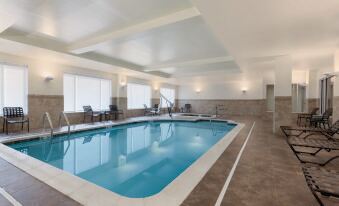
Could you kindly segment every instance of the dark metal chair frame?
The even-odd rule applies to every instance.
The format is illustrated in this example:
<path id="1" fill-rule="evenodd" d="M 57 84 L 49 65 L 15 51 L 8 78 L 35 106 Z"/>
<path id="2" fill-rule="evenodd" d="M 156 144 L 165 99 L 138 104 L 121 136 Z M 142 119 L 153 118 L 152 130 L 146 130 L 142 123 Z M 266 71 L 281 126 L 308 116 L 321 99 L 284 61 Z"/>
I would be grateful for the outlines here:
<path id="1" fill-rule="evenodd" d="M 321 116 L 313 115 L 310 120 L 310 125 L 316 127 L 321 127 L 325 129 L 327 125 L 328 129 L 330 126 L 330 115 L 331 117 L 333 112 L 332 108 L 329 109 L 327 109 Z"/>
<path id="2" fill-rule="evenodd" d="M 308 186 L 316 199 L 321 206 L 324 206 L 324 204 L 319 196 L 319 194 L 325 197 L 330 197 L 339 198 L 339 185 L 338 181 L 339 177 L 339 172 L 334 170 L 328 170 L 324 168 L 307 165 L 306 164 L 302 166 L 302 169 Z"/>
<path id="3" fill-rule="evenodd" d="M 99 117 L 99 120 L 102 121 L 102 116 L 105 114 L 101 112 L 94 112 L 91 106 L 89 105 L 86 106 L 83 106 L 84 114 L 83 122 L 85 123 L 86 121 L 86 117 L 89 116 L 91 117 L 91 122 L 94 122 L 94 118 L 97 117 Z"/>
<path id="4" fill-rule="evenodd" d="M 118 105 L 109 105 L 109 109 L 110 107 L 109 112 L 108 110 L 105 114 L 105 118 L 106 120 L 111 116 L 113 117 L 114 115 L 114 119 L 117 120 L 119 117 L 119 115 L 123 115 L 124 117 L 124 113 L 123 110 L 119 110 L 117 106 Z"/>
<path id="5" fill-rule="evenodd" d="M 339 150 L 339 143 L 338 139 L 333 138 L 335 134 L 339 134 L 339 119 L 329 129 L 311 128 L 294 128 L 286 126 L 281 126 L 281 131 L 285 134 L 287 143 L 298 159 L 302 163 L 310 163 L 317 164 L 323 166 L 327 164 L 335 159 L 339 158 L 339 155 L 334 156 L 322 163 L 315 162 L 311 161 L 307 161 L 300 158 L 299 154 L 308 154 L 314 156 L 323 150 L 330 152 L 333 150 Z M 294 147 L 300 147 L 313 148 L 317 150 L 315 152 L 297 151 Z M 297 131 L 300 133 L 294 134 L 289 134 L 290 131 Z M 314 136 L 319 138 L 310 138 Z"/>
<path id="6" fill-rule="evenodd" d="M 191 113 L 192 105 L 190 104 L 185 104 L 184 107 L 184 112 L 187 113 Z"/>
<path id="7" fill-rule="evenodd" d="M 21 124 L 21 128 L 23 131 L 24 125 L 25 124 L 27 124 L 27 130 L 29 133 L 29 118 L 24 116 L 23 108 L 21 107 L 4 107 L 3 110 L 3 131 L 4 133 L 6 129 L 6 134 L 8 134 L 8 125 L 11 124 Z"/>
<path id="8" fill-rule="evenodd" d="M 297 121 L 297 125 L 300 125 L 302 121 L 302 119 L 305 119 L 305 126 L 308 124 L 306 123 L 311 121 L 309 120 L 311 120 L 313 115 L 316 115 L 319 109 L 320 108 L 313 108 L 311 112 L 309 113 L 302 113 L 298 114 Z"/>
<path id="9" fill-rule="evenodd" d="M 152 110 L 153 112 L 154 108 L 148 108 L 146 104 L 142 105 L 144 106 L 144 116 L 152 115 Z"/>

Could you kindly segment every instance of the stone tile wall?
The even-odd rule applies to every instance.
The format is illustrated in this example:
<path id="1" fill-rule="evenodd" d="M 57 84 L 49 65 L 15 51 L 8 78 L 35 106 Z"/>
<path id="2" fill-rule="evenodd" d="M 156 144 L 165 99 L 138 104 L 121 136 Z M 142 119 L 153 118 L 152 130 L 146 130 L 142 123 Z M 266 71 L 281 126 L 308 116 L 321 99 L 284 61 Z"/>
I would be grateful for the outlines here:
<path id="1" fill-rule="evenodd" d="M 63 95 L 29 95 L 28 98 L 28 115 L 30 119 L 30 127 L 31 129 L 35 129 L 42 128 L 43 126 L 43 114 L 47 111 L 50 115 L 55 128 L 57 125 L 60 112 L 62 112 L 64 108 L 64 100 Z"/>
<path id="2" fill-rule="evenodd" d="M 280 128 L 280 126 L 287 125 L 296 125 L 297 115 L 292 113 L 292 100 L 291 96 L 276 96 L 275 99 L 275 105 L 274 122 L 274 126 L 275 132 L 277 132 L 281 133 Z"/>
<path id="3" fill-rule="evenodd" d="M 318 107 L 319 109 L 319 98 L 311 98 L 309 99 L 308 100 L 308 110 L 310 113 L 313 109 L 314 108 Z"/>
<path id="4" fill-rule="evenodd" d="M 224 114 L 227 115 L 249 115 L 260 116 L 264 115 L 264 114 L 266 110 L 266 100 L 191 100 L 185 99 L 187 100 L 177 100 L 177 104 L 176 104 L 178 108 L 184 107 L 185 104 L 191 104 L 192 106 L 192 112 L 194 113 L 215 114 L 216 112 L 216 106 L 219 105 L 224 105 L 225 111 L 224 109 Z"/>
<path id="5" fill-rule="evenodd" d="M 339 96 L 335 96 L 333 99 L 333 114 L 332 121 L 334 122 L 338 120 L 339 120 Z"/>

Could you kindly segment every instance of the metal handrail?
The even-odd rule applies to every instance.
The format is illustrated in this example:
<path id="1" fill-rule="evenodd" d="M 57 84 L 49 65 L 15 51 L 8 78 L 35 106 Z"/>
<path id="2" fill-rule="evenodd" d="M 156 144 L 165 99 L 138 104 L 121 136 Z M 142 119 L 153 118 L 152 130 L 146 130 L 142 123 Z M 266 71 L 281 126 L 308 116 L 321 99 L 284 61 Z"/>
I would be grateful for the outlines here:
<path id="1" fill-rule="evenodd" d="M 170 117 L 172 118 L 172 110 L 174 106 L 174 103 L 173 103 L 169 100 L 162 94 L 160 92 L 160 98 L 161 96 L 160 100 L 160 104 L 159 107 L 161 107 L 162 99 L 162 98 L 166 101 L 167 105 L 168 112 Z"/>
<path id="2" fill-rule="evenodd" d="M 61 112 L 59 116 L 59 126 L 61 129 L 62 125 L 62 121 L 61 123 L 62 118 L 62 116 L 65 121 L 68 128 L 68 134 L 70 134 L 70 123 L 68 118 L 65 112 Z"/>
<path id="3" fill-rule="evenodd" d="M 45 124 L 47 118 L 50 127 L 51 133 L 51 137 L 53 137 L 54 131 L 53 125 L 51 120 L 50 115 L 48 112 L 45 112 L 43 116 L 43 128 L 45 131 L 46 122 Z"/>

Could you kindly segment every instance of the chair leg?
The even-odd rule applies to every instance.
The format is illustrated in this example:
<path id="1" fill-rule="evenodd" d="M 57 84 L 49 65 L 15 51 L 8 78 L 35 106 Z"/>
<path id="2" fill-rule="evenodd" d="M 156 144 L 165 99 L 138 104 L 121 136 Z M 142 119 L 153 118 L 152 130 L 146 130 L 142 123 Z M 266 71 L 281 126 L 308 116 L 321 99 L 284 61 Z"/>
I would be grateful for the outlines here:
<path id="1" fill-rule="evenodd" d="M 21 124 L 22 131 L 23 131 L 24 125 L 23 121 Z"/>
<path id="2" fill-rule="evenodd" d="M 8 122 L 6 122 L 6 134 L 8 134 Z"/>
<path id="3" fill-rule="evenodd" d="M 30 124 L 28 120 L 27 125 L 27 130 L 29 134 L 30 131 Z"/>
<path id="4" fill-rule="evenodd" d="M 7 121 L 3 120 L 3 133 L 5 133 L 5 122 Z"/>

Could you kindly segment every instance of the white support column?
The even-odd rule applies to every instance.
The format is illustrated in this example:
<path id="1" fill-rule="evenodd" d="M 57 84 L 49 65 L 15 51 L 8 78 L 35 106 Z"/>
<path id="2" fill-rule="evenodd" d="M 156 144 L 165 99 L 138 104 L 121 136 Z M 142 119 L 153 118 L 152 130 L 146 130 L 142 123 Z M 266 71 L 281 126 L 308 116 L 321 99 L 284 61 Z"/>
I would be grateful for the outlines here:
<path id="1" fill-rule="evenodd" d="M 333 99 L 333 118 L 332 120 L 333 122 L 339 119 L 339 76 L 337 76 L 334 81 L 334 89 L 333 94 L 334 92 Z M 339 75 L 339 55 L 339 51 L 338 49 L 335 53 L 334 58 L 334 72 L 337 73 L 338 73 L 337 75 Z"/>
<path id="2" fill-rule="evenodd" d="M 293 121 L 292 110 L 291 86 L 292 84 L 292 59 L 288 56 L 283 56 L 285 57 L 280 57 L 275 60 L 275 83 L 274 87 L 275 99 L 275 108 L 273 122 L 273 132 L 280 132 L 280 126 L 285 125 L 291 125 Z"/>

